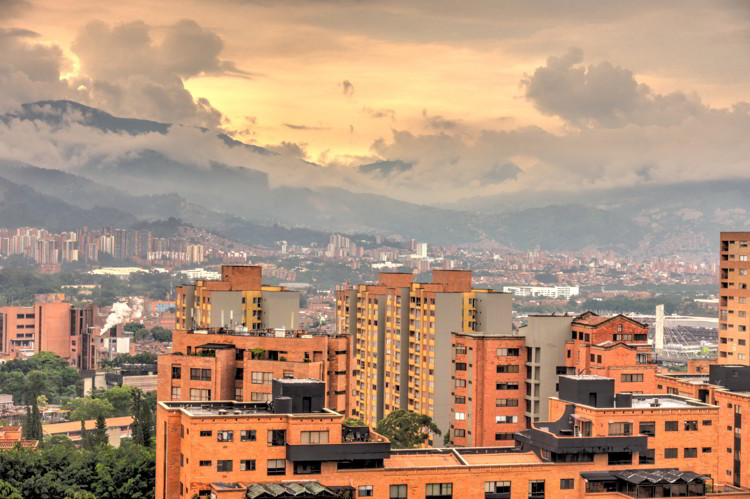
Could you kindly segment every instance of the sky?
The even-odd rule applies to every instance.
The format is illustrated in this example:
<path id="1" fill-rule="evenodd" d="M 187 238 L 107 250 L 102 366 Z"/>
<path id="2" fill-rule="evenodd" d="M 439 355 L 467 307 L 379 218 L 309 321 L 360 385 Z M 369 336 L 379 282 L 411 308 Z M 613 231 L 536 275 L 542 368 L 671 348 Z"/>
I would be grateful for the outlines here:
<path id="1" fill-rule="evenodd" d="M 270 162 L 208 147 L 217 158 L 267 171 L 277 184 L 332 185 L 428 204 L 475 196 L 527 191 L 591 189 L 750 176 L 750 3 L 742 0 L 699 0 L 608 2 L 595 1 L 297 0 L 181 0 L 106 2 L 87 0 L 0 0 L 0 107 L 7 111 L 24 102 L 65 97 L 115 114 L 221 130 L 242 141 L 271 149 L 281 157 Z M 11 146 L 30 132 L 7 126 L 0 130 L 0 156 L 47 166 L 69 167 L 76 162 L 68 151 L 50 155 L 50 145 L 74 138 L 37 134 L 35 139 L 47 141 L 24 151 Z M 128 148 L 121 138 L 105 137 L 114 144 L 108 154 L 120 154 Z M 92 138 L 77 141 L 91 147 Z"/>

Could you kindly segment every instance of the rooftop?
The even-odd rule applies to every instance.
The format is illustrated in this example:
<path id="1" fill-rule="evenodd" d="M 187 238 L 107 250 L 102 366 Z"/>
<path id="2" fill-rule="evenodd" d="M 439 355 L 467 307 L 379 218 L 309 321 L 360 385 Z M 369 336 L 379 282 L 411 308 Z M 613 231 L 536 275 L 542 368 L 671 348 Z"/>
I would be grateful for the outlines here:
<path id="1" fill-rule="evenodd" d="M 578 380 L 611 380 L 612 378 L 602 376 L 598 375 L 562 375 L 559 377 L 564 378 L 562 377 L 567 378 Z"/>
<path id="2" fill-rule="evenodd" d="M 162 401 L 158 403 L 163 405 L 170 410 L 181 410 L 191 417 L 204 417 L 227 416 L 235 417 L 240 416 L 262 416 L 276 414 L 281 414 L 274 411 L 273 403 L 259 402 L 211 401 L 193 402 Z M 342 416 L 338 413 L 328 409 L 324 409 L 318 412 L 296 413 L 291 413 L 296 415 L 311 414 L 318 416 L 324 415 L 335 416 Z M 282 414 L 290 414 L 288 411 Z M 310 380 L 318 382 L 318 380 Z"/>
<path id="3" fill-rule="evenodd" d="M 659 394 L 661 395 L 635 395 L 632 399 L 632 408 L 646 408 L 650 409 L 667 408 L 684 408 L 705 407 L 709 407 L 709 405 L 692 399 L 676 396 Z"/>

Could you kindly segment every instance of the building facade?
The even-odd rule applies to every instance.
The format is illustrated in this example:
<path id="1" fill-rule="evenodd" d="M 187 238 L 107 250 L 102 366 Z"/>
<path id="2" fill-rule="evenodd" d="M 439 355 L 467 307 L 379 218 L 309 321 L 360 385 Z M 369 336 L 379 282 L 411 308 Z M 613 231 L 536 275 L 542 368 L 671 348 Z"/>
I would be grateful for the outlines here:
<path id="1" fill-rule="evenodd" d="M 720 238 L 720 271 L 718 360 L 719 364 L 733 364 L 750 365 L 750 296 L 750 232 L 722 232 Z"/>

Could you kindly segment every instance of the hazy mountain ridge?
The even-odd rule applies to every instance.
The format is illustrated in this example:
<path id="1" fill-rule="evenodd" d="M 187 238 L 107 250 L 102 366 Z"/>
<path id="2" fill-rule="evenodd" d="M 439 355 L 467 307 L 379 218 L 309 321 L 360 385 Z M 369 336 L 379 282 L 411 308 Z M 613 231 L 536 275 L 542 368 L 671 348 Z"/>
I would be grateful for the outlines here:
<path id="1" fill-rule="evenodd" d="M 323 240 L 325 232 L 360 232 L 394 234 L 440 244 L 496 243 L 523 250 L 535 248 L 566 251 L 590 248 L 653 254 L 708 250 L 719 231 L 750 226 L 750 181 L 697 183 L 569 193 L 523 193 L 468 199 L 436 206 L 418 205 L 375 194 L 361 194 L 338 188 L 271 187 L 267 174 L 248 165 L 228 165 L 219 161 L 198 165 L 174 160 L 154 150 L 139 149 L 117 158 L 99 157 L 68 173 L 0 160 L 0 176 L 33 189 L 37 194 L 53 198 L 85 211 L 103 205 L 129 215 L 130 222 L 175 217 L 244 242 L 258 243 L 286 233 L 285 239 L 294 239 L 297 228 L 311 229 L 301 240 Z M 69 101 L 47 101 L 25 105 L 22 115 L 0 117 L 3 122 L 16 119 L 37 120 L 64 128 L 73 119 L 78 124 L 103 130 L 133 134 L 166 133 L 172 125 L 143 120 L 125 119 Z M 232 147 L 250 147 L 227 136 L 219 137 Z M 275 154 L 260 147 L 259 154 Z M 385 165 L 404 169 L 406 165 Z"/>

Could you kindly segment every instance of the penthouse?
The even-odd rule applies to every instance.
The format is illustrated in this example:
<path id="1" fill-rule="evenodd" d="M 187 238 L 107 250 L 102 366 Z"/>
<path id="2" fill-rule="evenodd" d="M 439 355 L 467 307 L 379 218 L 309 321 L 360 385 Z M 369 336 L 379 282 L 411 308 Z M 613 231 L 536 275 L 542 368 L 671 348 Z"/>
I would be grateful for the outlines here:
<path id="1" fill-rule="evenodd" d="M 620 394 L 618 404 L 603 380 L 586 377 L 561 377 L 561 392 L 575 401 L 561 399 L 549 412 L 561 415 L 555 424 L 541 423 L 519 435 L 517 447 L 495 447 L 395 450 L 387 439 L 368 428 L 346 426 L 343 414 L 324 408 L 324 384 L 316 380 L 273 380 L 273 397 L 271 403 L 207 402 L 162 402 L 158 404 L 156 497 L 215 497 L 219 499 L 314 498 L 374 497 L 383 499 L 422 498 L 509 498 L 652 497 L 704 497 L 732 491 L 732 498 L 750 499 L 750 492 L 723 484 L 711 459 L 719 456 L 707 452 L 705 459 L 665 461 L 660 454 L 651 464 L 632 459 L 648 449 L 664 447 L 669 431 L 655 430 L 653 436 L 628 434 L 625 416 L 637 419 L 643 412 L 658 426 L 656 413 L 677 420 L 682 431 L 687 431 L 686 421 L 715 421 L 717 410 L 709 405 L 675 396 L 639 396 L 629 402 Z M 576 439 L 577 455 L 591 455 L 591 459 L 556 459 L 551 452 L 543 452 L 550 441 Z M 590 436 L 577 436 L 574 430 L 566 427 L 572 413 L 575 421 L 591 420 Z M 614 418 L 623 423 L 621 432 L 609 436 L 609 420 Z M 617 462 L 611 463 L 611 454 L 631 452 L 630 462 L 621 454 Z M 588 406 L 574 400 L 593 401 L 589 394 L 596 393 L 596 403 Z M 686 445 L 692 445 L 689 434 L 680 434 Z M 601 438 L 618 440 L 602 443 Z"/>

